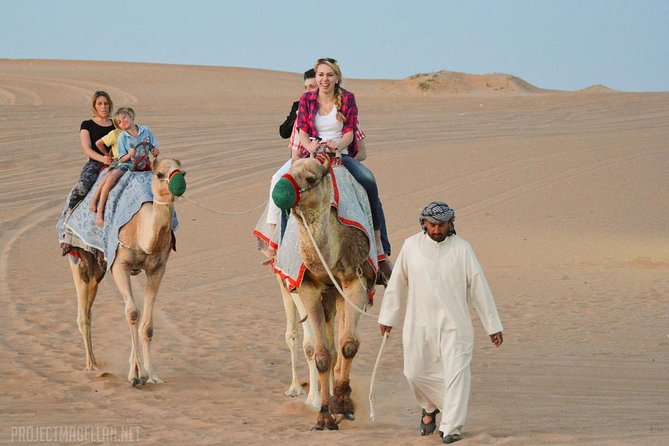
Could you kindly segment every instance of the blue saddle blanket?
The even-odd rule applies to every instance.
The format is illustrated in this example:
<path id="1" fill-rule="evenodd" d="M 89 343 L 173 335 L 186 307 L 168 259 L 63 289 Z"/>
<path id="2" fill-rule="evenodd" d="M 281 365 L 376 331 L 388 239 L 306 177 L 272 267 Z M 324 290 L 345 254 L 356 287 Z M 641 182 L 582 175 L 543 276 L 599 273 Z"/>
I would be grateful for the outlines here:
<path id="1" fill-rule="evenodd" d="M 98 251 L 103 253 L 108 271 L 113 264 L 119 243 L 119 231 L 140 209 L 143 203 L 153 201 L 153 193 L 151 189 L 152 172 L 139 172 L 129 171 L 119 178 L 115 186 L 111 189 L 106 205 L 103 227 L 97 227 L 96 222 L 97 214 L 89 210 L 91 200 L 100 183 L 107 173 L 106 169 L 101 173 L 93 187 L 84 200 L 77 205 L 69 216 L 65 216 L 69 200 L 69 196 L 65 203 L 65 207 L 57 224 L 57 232 L 59 241 L 73 245 L 91 252 Z M 175 209 L 173 216 L 173 232 L 177 229 L 179 224 Z"/>

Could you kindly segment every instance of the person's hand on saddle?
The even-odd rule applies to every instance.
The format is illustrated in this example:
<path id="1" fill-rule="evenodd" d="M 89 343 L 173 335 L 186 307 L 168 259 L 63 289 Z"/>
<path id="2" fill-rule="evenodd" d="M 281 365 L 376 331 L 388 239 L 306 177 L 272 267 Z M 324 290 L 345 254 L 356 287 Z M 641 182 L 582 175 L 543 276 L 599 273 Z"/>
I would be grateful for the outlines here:
<path id="1" fill-rule="evenodd" d="M 155 164 L 157 158 L 160 152 L 159 148 L 157 147 L 153 147 L 150 152 L 150 161 L 152 165 Z"/>
<path id="2" fill-rule="evenodd" d="M 112 163 L 113 159 L 110 155 L 103 155 L 103 158 L 102 163 L 107 166 L 108 166 Z"/>
<path id="3" fill-rule="evenodd" d="M 309 151 L 310 157 L 315 157 L 321 147 L 321 143 L 318 139 L 312 138 L 309 145 L 305 148 Z"/>
<path id="4" fill-rule="evenodd" d="M 328 140 L 326 141 L 321 141 L 321 147 L 323 147 L 326 153 L 331 156 L 334 155 L 335 158 L 341 158 L 341 155 L 337 140 Z"/>
<path id="5" fill-rule="evenodd" d="M 325 141 L 324 140 L 312 139 L 312 140 L 308 149 L 312 158 L 320 153 L 326 156 L 331 158 L 333 157 L 340 158 L 341 156 L 339 149 L 337 145 L 337 141 L 333 140 L 329 140 Z"/>

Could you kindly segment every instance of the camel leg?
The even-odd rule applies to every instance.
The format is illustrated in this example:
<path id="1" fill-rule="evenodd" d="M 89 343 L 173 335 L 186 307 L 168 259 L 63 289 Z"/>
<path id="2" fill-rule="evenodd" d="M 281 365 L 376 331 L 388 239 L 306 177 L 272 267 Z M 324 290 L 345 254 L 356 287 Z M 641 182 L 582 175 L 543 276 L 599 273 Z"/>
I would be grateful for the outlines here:
<path id="1" fill-rule="evenodd" d="M 335 380 L 335 387 L 330 408 L 332 413 L 341 414 L 348 419 L 354 419 L 354 405 L 351 399 L 350 372 L 353 359 L 358 351 L 360 342 L 357 328 L 359 317 L 359 313 L 352 308 L 350 304 L 346 303 L 342 297 L 338 297 L 338 307 L 343 307 L 343 312 L 340 316 L 343 320 L 343 329 L 339 335 L 338 353 L 342 356 L 341 367 Z M 353 279 L 342 283 L 344 291 L 351 301 L 360 308 L 363 308 L 367 298 L 367 292 L 359 279 Z"/>
<path id="2" fill-rule="evenodd" d="M 337 430 L 338 426 L 335 419 L 330 412 L 329 405 L 329 376 L 332 365 L 332 354 L 328 346 L 326 331 L 326 314 L 324 310 L 324 303 L 321 299 L 321 294 L 322 286 L 316 286 L 309 284 L 305 280 L 299 289 L 299 294 L 307 312 L 309 318 L 306 322 L 311 325 L 315 335 L 312 353 L 307 351 L 307 356 L 313 356 L 319 375 L 319 384 L 321 395 L 320 408 L 316 424 L 313 428 L 315 430 Z"/>
<path id="3" fill-rule="evenodd" d="M 336 320 L 337 309 L 335 305 L 330 305 L 325 309 L 326 315 L 326 337 L 328 348 L 332 356 L 332 365 L 329 370 L 329 376 L 328 380 L 329 384 L 329 394 L 332 395 L 334 391 L 335 374 L 335 370 L 340 363 L 340 355 L 338 354 L 335 342 L 335 332 L 334 328 Z M 336 303 L 335 295 L 330 297 L 330 302 Z"/>
<path id="4" fill-rule="evenodd" d="M 342 299 L 336 299 L 337 323 L 337 338 L 336 343 L 333 338 L 333 345 L 339 345 L 342 333 L 344 333 L 345 327 L 345 306 L 348 304 Z M 337 376 L 339 375 L 341 370 L 342 364 L 342 360 L 343 356 L 341 354 L 337 354 L 335 366 L 333 370 L 333 374 Z"/>
<path id="5" fill-rule="evenodd" d="M 292 381 L 290 387 L 285 393 L 288 396 L 294 397 L 302 394 L 303 390 L 298 378 L 297 363 L 297 340 L 298 336 L 297 327 L 297 309 L 290 294 L 287 289 L 280 276 L 275 274 L 282 296 L 284 309 L 286 316 L 286 323 L 285 340 L 290 352 L 291 362 Z"/>
<path id="6" fill-rule="evenodd" d="M 78 300 L 77 323 L 78 327 L 83 339 L 86 356 L 86 371 L 96 370 L 97 366 L 96 360 L 93 352 L 91 332 L 91 309 L 98 290 L 99 281 L 104 276 L 104 272 L 95 274 L 90 263 L 96 260 L 86 257 L 77 261 L 70 256 L 69 263 L 73 277 Z"/>
<path id="7" fill-rule="evenodd" d="M 131 337 L 131 350 L 129 360 L 130 369 L 128 375 L 128 381 L 134 386 L 140 383 L 140 378 L 147 376 L 140 360 L 139 351 L 139 345 L 138 326 L 140 318 L 140 311 L 137 307 L 132 294 L 130 274 L 123 263 L 116 261 L 112 267 L 112 274 L 116 285 L 124 300 L 125 308 L 125 315 L 129 326 Z"/>
<path id="8" fill-rule="evenodd" d="M 141 321 L 139 325 L 139 335 L 142 346 L 145 374 L 140 378 L 140 382 L 145 381 L 153 383 L 160 383 L 162 382 L 158 377 L 152 365 L 150 354 L 150 347 L 154 332 L 153 321 L 153 310 L 155 301 L 160 284 L 164 275 L 165 270 L 164 265 L 155 271 L 146 273 L 147 280 Z"/>
<path id="9" fill-rule="evenodd" d="M 321 395 L 319 388 L 319 373 L 315 363 L 315 359 L 313 354 L 314 350 L 314 345 L 316 336 L 312 325 L 308 319 L 306 309 L 298 293 L 292 292 L 290 295 L 296 308 L 297 308 L 300 319 L 305 321 L 302 323 L 303 333 L 303 349 L 309 371 L 309 389 L 305 404 L 308 407 L 316 410 L 320 409 Z"/>

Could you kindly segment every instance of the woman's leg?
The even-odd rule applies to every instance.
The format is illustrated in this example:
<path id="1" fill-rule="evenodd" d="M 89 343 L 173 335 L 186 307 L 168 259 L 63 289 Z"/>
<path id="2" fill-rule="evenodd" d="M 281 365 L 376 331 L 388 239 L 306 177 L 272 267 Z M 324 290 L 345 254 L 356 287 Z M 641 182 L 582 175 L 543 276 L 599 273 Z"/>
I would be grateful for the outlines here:
<path id="1" fill-rule="evenodd" d="M 72 190 L 68 207 L 71 210 L 85 198 L 97 179 L 100 171 L 104 166 L 103 164 L 97 161 L 89 160 L 84 166 L 81 172 L 79 180 L 75 185 Z"/>
<path id="2" fill-rule="evenodd" d="M 281 210 L 277 207 L 272 198 L 272 194 L 274 187 L 284 174 L 288 172 L 290 168 L 292 161 L 289 159 L 278 169 L 272 177 L 270 185 L 268 207 L 267 219 L 267 223 L 275 225 L 281 221 Z"/>
<path id="3" fill-rule="evenodd" d="M 378 189 L 375 178 L 370 170 L 358 161 L 348 156 L 342 156 L 343 164 L 356 180 L 360 183 L 367 193 L 370 204 L 374 229 L 379 231 L 383 254 L 390 255 L 391 248 L 387 234 L 387 228 L 383 208 L 378 193 Z"/>

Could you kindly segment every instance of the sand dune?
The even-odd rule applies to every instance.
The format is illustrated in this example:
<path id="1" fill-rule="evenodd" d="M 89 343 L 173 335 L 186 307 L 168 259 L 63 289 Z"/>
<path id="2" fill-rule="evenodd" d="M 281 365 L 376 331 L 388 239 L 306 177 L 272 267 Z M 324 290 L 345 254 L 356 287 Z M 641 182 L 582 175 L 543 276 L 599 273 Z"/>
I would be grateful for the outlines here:
<path id="1" fill-rule="evenodd" d="M 417 74 L 399 82 L 400 89 L 404 91 L 417 92 L 433 94 L 465 94 L 469 95 L 492 94 L 511 94 L 547 92 L 551 90 L 542 90 L 515 76 L 501 73 L 494 73 L 483 75 L 478 75 L 442 70 L 437 72 Z"/>
<path id="2" fill-rule="evenodd" d="M 235 68 L 0 59 L 0 308 L 0 371 L 0 444 L 10 443 L 20 428 L 101 426 L 134 428 L 140 444 L 323 444 L 407 445 L 440 443 L 438 437 L 418 437 L 419 411 L 404 381 L 399 329 L 388 341 L 375 386 L 376 422 L 369 420 L 367 396 L 372 368 L 381 340 L 374 318 L 361 320 L 362 347 L 352 369 L 358 419 L 343 423 L 339 432 L 309 432 L 316 415 L 305 409 L 301 399 L 283 396 L 290 382 L 289 355 L 284 343 L 284 319 L 280 296 L 250 234 L 266 198 L 270 176 L 289 154 L 276 129 L 300 92 L 300 74 Z M 669 412 L 669 233 L 669 93 L 625 94 L 548 93 L 509 75 L 477 76 L 442 72 L 400 81 L 346 80 L 345 86 L 356 94 L 370 153 L 366 164 L 375 171 L 396 256 L 404 238 L 418 231 L 417 213 L 429 201 L 442 198 L 457 210 L 457 231 L 475 247 L 494 293 L 506 331 L 503 348 L 492 349 L 478 324 L 470 410 L 462 444 L 559 445 L 667 444 Z M 153 128 L 164 155 L 180 158 L 188 171 L 188 192 L 179 205 L 178 251 L 171 257 L 155 310 L 154 362 L 163 384 L 134 389 L 126 381 L 130 341 L 121 299 L 110 279 L 103 283 L 93 309 L 93 343 L 100 367 L 97 372 L 84 372 L 84 350 L 76 324 L 76 297 L 69 269 L 56 244 L 55 223 L 67 193 L 85 161 L 78 144 L 79 123 L 89 116 L 89 96 L 97 89 L 108 90 L 117 106 L 130 105 L 138 112 L 137 121 Z M 425 94 L 418 85 L 431 79 L 439 94 Z M 300 362 L 300 373 L 307 380 L 306 365 Z"/>

